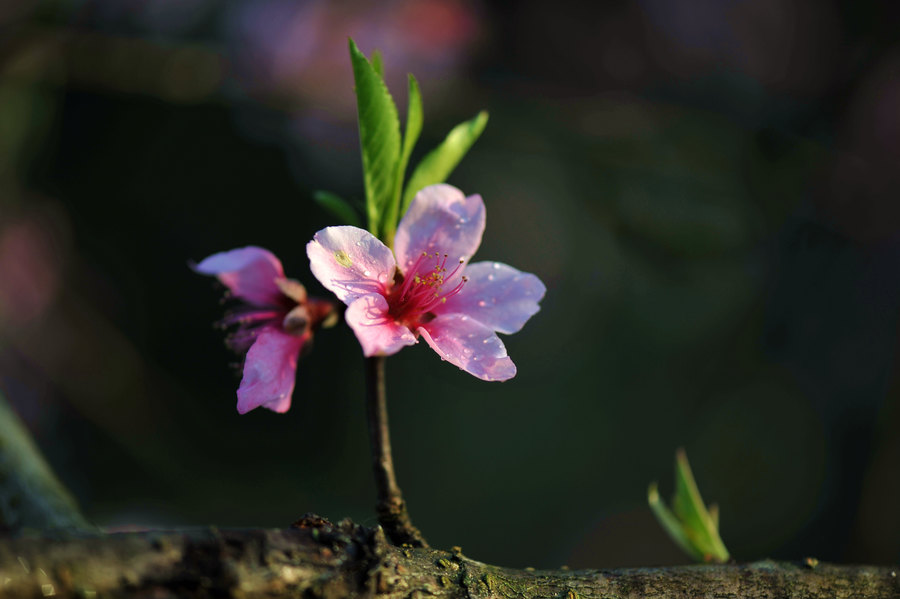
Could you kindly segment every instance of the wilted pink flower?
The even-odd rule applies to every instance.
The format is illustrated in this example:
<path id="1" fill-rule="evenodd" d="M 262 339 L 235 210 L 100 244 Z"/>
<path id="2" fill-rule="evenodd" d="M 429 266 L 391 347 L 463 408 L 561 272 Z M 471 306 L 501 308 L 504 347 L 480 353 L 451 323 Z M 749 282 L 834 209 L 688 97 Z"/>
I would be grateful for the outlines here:
<path id="1" fill-rule="evenodd" d="M 391 355 L 405 346 L 415 344 L 419 335 L 444 359 L 482 380 L 507 380 L 515 375 L 516 368 L 496 332 L 510 334 L 518 331 L 539 308 L 538 303 L 545 293 L 545 287 L 537 277 L 497 262 L 468 263 L 480 244 L 485 225 L 485 208 L 480 195 L 467 196 L 450 185 L 440 184 L 425 188 L 417 194 L 399 225 L 395 237 L 396 260 L 390 249 L 368 232 L 352 226 L 330 227 L 319 231 L 307 246 L 312 271 L 322 284 L 348 306 L 345 317 L 361 344 L 365 356 Z"/>
<path id="2" fill-rule="evenodd" d="M 216 276 L 230 291 L 235 298 L 243 301 L 243 305 L 227 315 L 220 324 L 237 329 L 226 339 L 230 348 L 246 356 L 243 367 L 243 376 L 237 393 L 238 399 L 237 410 L 242 414 L 260 406 L 282 413 L 289 409 L 294 388 L 297 362 L 301 352 L 309 349 L 314 332 L 319 326 L 332 324 L 336 318 L 335 306 L 330 301 L 308 297 L 304 286 L 295 280 L 285 278 L 281 263 L 271 252 L 258 247 L 246 247 L 211 255 L 196 265 L 195 270 L 203 274 Z"/>

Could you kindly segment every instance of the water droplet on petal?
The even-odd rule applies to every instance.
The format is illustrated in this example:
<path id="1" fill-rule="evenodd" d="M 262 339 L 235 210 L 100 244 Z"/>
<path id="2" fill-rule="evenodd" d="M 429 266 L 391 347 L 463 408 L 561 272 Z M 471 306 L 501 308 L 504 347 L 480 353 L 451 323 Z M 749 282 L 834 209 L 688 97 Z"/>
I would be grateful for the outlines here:
<path id="1" fill-rule="evenodd" d="M 369 270 L 364 270 L 363 275 L 367 277 L 369 277 L 371 274 Z"/>
<path id="2" fill-rule="evenodd" d="M 477 304 L 479 307 L 483 307 L 486 306 L 486 302 L 483 300 L 479 300 L 477 303 Z"/>
<path id="3" fill-rule="evenodd" d="M 495 278 L 496 277 L 492 274 L 491 274 L 487 276 L 488 280 L 493 281 Z"/>
<path id="4" fill-rule="evenodd" d="M 500 269 L 501 266 L 500 263 L 496 262 L 493 263 L 493 268 L 496 269 Z"/>

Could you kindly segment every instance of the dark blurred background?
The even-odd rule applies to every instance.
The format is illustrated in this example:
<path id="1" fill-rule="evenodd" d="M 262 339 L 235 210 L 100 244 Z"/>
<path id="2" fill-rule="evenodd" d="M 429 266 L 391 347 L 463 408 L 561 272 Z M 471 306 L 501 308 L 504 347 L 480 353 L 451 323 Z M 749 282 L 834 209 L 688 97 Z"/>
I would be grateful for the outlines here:
<path id="1" fill-rule="evenodd" d="M 388 360 L 388 380 L 395 460 L 416 523 L 436 546 L 460 545 L 471 558 L 512 566 L 598 567 L 686 563 L 646 508 L 646 484 L 657 479 L 668 496 L 675 448 L 685 446 L 705 500 L 720 503 L 722 536 L 736 559 L 803 558 L 883 563 L 900 561 L 900 387 L 896 355 L 900 304 L 900 9 L 891 0 L 644 0 L 594 3 L 526 1 L 515 5 L 481 0 L 46 0 L 6 0 L 0 4 L 0 390 L 23 418 L 90 518 L 105 526 L 286 526 L 307 511 L 374 524 L 374 496 L 364 419 L 361 351 L 346 326 L 319 334 L 314 352 L 301 363 L 291 412 L 236 414 L 236 362 L 211 324 L 222 316 L 221 290 L 187 266 L 211 253 L 251 244 L 266 246 L 283 259 L 286 272 L 321 293 L 307 266 L 305 242 L 334 220 L 310 199 L 317 188 L 361 199 L 362 181 L 346 38 L 352 35 L 365 52 L 381 49 L 394 96 L 405 112 L 405 72 L 413 72 L 422 84 L 427 122 L 413 163 L 458 123 L 485 107 L 492 114 L 488 129 L 449 181 L 487 201 L 488 225 L 480 255 L 538 274 L 549 288 L 541 310 L 521 332 L 504 340 L 520 371 L 510 383 L 486 384 L 443 363 L 422 343 Z"/>

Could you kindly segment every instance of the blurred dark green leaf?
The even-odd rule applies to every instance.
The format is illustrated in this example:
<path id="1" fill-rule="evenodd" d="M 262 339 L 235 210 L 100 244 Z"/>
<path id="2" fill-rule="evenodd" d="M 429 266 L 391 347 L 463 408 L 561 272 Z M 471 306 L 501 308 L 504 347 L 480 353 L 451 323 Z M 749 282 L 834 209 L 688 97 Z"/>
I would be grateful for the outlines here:
<path id="1" fill-rule="evenodd" d="M 57 477 L 34 442 L 24 424 L 8 404 L 0 394 L 0 527 L 16 532 L 26 529 L 45 530 L 93 531 L 94 527 L 82 515 L 75 500 Z"/>
<path id="2" fill-rule="evenodd" d="M 351 204 L 339 196 L 331 192 L 319 190 L 313 193 L 314 200 L 323 208 L 339 219 L 340 223 L 356 226 L 360 226 L 360 221 L 359 216 Z"/>

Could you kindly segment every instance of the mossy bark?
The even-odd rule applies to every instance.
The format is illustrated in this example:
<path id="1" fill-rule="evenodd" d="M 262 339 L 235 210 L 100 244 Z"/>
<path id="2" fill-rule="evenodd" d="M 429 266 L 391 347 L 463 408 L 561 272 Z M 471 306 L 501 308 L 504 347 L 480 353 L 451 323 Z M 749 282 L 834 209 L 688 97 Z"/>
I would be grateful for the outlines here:
<path id="1" fill-rule="evenodd" d="M 491 566 L 469 559 L 458 550 L 450 552 L 424 548 L 399 548 L 390 544 L 380 528 L 368 529 L 345 521 L 337 525 L 309 515 L 287 530 L 227 530 L 205 529 L 188 532 L 150 532 L 58 538 L 25 538 L 0 540 L 0 598 L 59 597 L 303 597 L 307 599 L 335 599 L 339 597 L 416 598 L 503 598 L 608 599 L 624 597 L 691 598 L 699 597 L 900 598 L 900 576 L 894 567 L 811 565 L 765 561 L 747 564 L 581 571 L 544 571 L 518 570 Z"/>

